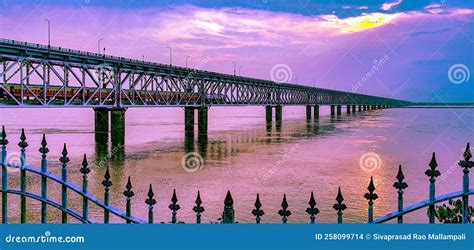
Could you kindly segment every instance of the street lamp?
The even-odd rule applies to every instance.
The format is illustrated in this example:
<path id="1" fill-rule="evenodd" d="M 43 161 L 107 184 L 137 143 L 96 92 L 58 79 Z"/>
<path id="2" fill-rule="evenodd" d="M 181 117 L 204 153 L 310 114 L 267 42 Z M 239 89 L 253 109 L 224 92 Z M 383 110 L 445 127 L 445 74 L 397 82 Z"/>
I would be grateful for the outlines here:
<path id="1" fill-rule="evenodd" d="M 232 61 L 234 67 L 233 71 L 235 77 L 236 74 L 236 62 L 234 61 Z"/>
<path id="2" fill-rule="evenodd" d="M 188 65 L 188 60 L 190 56 L 186 56 L 186 61 L 185 65 L 187 66 L 185 66 L 187 69 Z"/>
<path id="3" fill-rule="evenodd" d="M 50 33 L 50 20 L 46 19 L 43 19 L 47 22 L 48 26 L 48 48 L 49 48 L 51 44 Z"/>
<path id="4" fill-rule="evenodd" d="M 101 41 L 105 38 L 100 38 L 98 41 L 98 54 L 100 54 L 100 45 Z"/>
<path id="5" fill-rule="evenodd" d="M 169 62 L 171 68 L 172 65 L 172 48 L 168 46 L 167 48 L 169 49 Z"/>

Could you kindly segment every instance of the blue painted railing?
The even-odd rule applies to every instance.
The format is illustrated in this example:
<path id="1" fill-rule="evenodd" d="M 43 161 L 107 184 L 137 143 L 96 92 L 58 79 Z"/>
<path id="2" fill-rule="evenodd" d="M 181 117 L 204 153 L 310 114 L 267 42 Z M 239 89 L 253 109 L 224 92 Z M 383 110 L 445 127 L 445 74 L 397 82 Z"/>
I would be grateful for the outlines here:
<path id="1" fill-rule="evenodd" d="M 69 161 L 67 148 L 65 143 L 60 160 L 62 169 L 60 177 L 48 172 L 48 163 L 47 156 L 48 150 L 45 135 L 43 135 L 40 151 L 42 155 L 41 169 L 25 165 L 26 159 L 25 149 L 28 145 L 23 129 L 19 141 L 20 153 L 20 164 L 14 164 L 7 162 L 7 152 L 6 147 L 8 143 L 6 132 L 3 126 L 0 139 L 1 153 L 2 179 L 1 189 L 2 197 L 2 224 L 8 224 L 8 194 L 20 195 L 20 223 L 26 223 L 26 204 L 27 198 L 41 202 L 41 223 L 47 223 L 47 207 L 49 206 L 61 211 L 61 223 L 68 223 L 68 215 L 82 223 L 93 223 L 89 218 L 89 204 L 95 205 L 102 209 L 104 214 L 103 223 L 109 223 L 110 214 L 114 215 L 128 223 L 154 223 L 154 213 L 153 209 L 156 202 L 151 184 L 145 202 L 148 207 L 148 217 L 147 221 L 132 216 L 131 201 L 134 194 L 129 176 L 125 190 L 123 193 L 126 199 L 126 205 L 125 212 L 109 204 L 109 189 L 112 185 L 108 166 L 102 184 L 104 188 L 104 199 L 100 200 L 88 191 L 88 176 L 90 172 L 86 155 L 84 155 L 80 172 L 83 178 L 82 187 L 79 187 L 67 180 L 67 169 Z M 399 223 L 403 223 L 403 216 L 414 211 L 428 207 L 428 223 L 435 223 L 435 205 L 453 199 L 462 198 L 462 223 L 470 223 L 470 217 L 469 196 L 474 194 L 474 189 L 469 189 L 469 173 L 474 164 L 469 143 L 458 165 L 463 169 L 463 190 L 435 197 L 435 189 L 436 177 L 440 176 L 434 152 L 429 167 L 424 174 L 430 177 L 429 195 L 428 199 L 404 208 L 403 199 L 404 190 L 409 186 L 405 181 L 401 165 L 396 176 L 397 181 L 392 185 L 398 190 L 398 210 L 381 217 L 374 219 L 374 204 L 378 197 L 375 191 L 374 179 L 371 177 L 367 192 L 364 196 L 368 201 L 368 223 L 382 223 L 396 218 Z M 229 190 L 224 201 L 224 207 L 221 220 L 222 223 L 235 223 L 233 200 Z M 41 195 L 31 193 L 26 190 L 26 173 L 34 174 L 41 177 Z M 61 185 L 61 204 L 48 198 L 47 188 L 48 180 Z M 78 194 L 82 197 L 82 213 L 68 208 L 68 190 Z M 344 199 L 340 187 L 336 199 L 337 203 L 333 207 L 337 212 L 337 223 L 343 223 L 343 211 L 348 207 L 343 203 Z M 20 190 L 10 189 L 8 185 L 8 172 L 13 169 L 20 170 Z M 312 192 L 306 211 L 309 215 L 310 223 L 316 223 L 316 216 L 319 212 Z M 177 223 L 177 212 L 180 208 L 175 190 L 173 192 L 169 208 L 172 212 L 171 223 Z M 282 222 L 286 223 L 291 215 L 285 194 L 278 214 L 282 217 Z M 201 223 L 201 214 L 205 211 L 198 191 L 193 210 L 196 214 L 196 223 Z M 264 212 L 261 208 L 260 198 L 257 193 L 255 208 L 251 213 L 255 216 L 256 223 L 260 223 Z"/>

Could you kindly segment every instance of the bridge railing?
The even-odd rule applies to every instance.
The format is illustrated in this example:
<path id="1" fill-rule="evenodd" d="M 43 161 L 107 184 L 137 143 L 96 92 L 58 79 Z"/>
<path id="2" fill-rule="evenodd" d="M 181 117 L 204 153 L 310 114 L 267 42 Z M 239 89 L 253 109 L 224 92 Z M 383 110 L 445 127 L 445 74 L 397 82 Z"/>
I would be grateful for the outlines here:
<path id="1" fill-rule="evenodd" d="M 27 198 L 41 202 L 41 223 L 47 223 L 47 206 L 53 207 L 61 212 L 61 223 L 68 223 L 68 215 L 83 223 L 99 223 L 90 219 L 88 213 L 90 205 L 94 205 L 103 210 L 103 223 L 109 223 L 110 214 L 114 215 L 128 223 L 154 223 L 154 207 L 156 203 L 151 183 L 145 200 L 148 210 L 148 219 L 145 220 L 132 216 L 131 203 L 135 195 L 131 181 L 129 176 L 123 193 L 126 201 L 125 212 L 115 207 L 110 205 L 110 195 L 109 190 L 112 185 L 110 178 L 109 168 L 107 167 L 102 184 L 104 188 L 103 199 L 99 199 L 89 192 L 88 187 L 89 183 L 88 176 L 90 172 L 85 154 L 79 171 L 82 175 L 82 187 L 77 186 L 68 180 L 67 172 L 69 160 L 67 148 L 65 143 L 60 157 L 61 169 L 61 176 L 57 176 L 48 172 L 48 162 L 47 155 L 49 151 L 44 134 L 39 151 L 41 155 L 41 169 L 25 165 L 26 159 L 25 149 L 28 145 L 23 129 L 19 141 L 20 153 L 20 164 L 14 164 L 7 162 L 7 152 L 6 147 L 8 143 L 6 132 L 3 126 L 0 139 L 1 153 L 2 179 L 1 191 L 2 195 L 2 224 L 8 223 L 8 194 L 20 195 L 20 223 L 26 223 L 27 209 Z M 436 211 L 435 204 L 454 199 L 461 198 L 462 206 L 462 214 L 459 221 L 463 223 L 470 223 L 473 215 L 472 209 L 469 205 L 469 196 L 474 194 L 474 188 L 469 189 L 469 173 L 474 164 L 469 143 L 462 157 L 458 164 L 463 170 L 462 190 L 439 196 L 435 196 L 435 188 L 436 178 L 441 175 L 434 152 L 425 175 L 429 176 L 429 195 L 428 199 L 412 205 L 404 207 L 403 195 L 408 185 L 404 180 L 405 176 L 400 165 L 393 186 L 397 191 L 398 197 L 398 210 L 381 217 L 374 219 L 374 203 L 379 198 L 375 191 L 374 179 L 371 177 L 367 192 L 364 196 L 368 201 L 367 223 L 382 223 L 394 219 L 399 223 L 403 223 L 403 216 L 414 211 L 428 207 L 428 223 L 435 223 Z M 219 220 L 222 223 L 235 223 L 235 214 L 233 200 L 230 190 L 228 191 L 224 201 L 224 207 Z M 26 173 L 41 176 L 41 194 L 37 194 L 27 191 L 26 178 Z M 336 203 L 332 206 L 336 211 L 338 224 L 343 222 L 343 211 L 348 208 L 344 202 L 341 188 L 339 188 L 336 198 Z M 311 193 L 306 212 L 309 216 L 309 223 L 316 223 L 316 218 L 319 212 L 313 192 Z M 61 202 L 56 202 L 48 197 L 47 186 L 50 181 L 61 185 Z M 82 211 L 76 211 L 68 206 L 68 195 L 71 192 L 79 194 L 82 198 Z M 171 211 L 171 223 L 178 223 L 177 214 L 180 209 L 177 197 L 176 190 L 174 190 L 169 207 Z M 20 190 L 9 188 L 8 181 L 8 174 L 12 169 L 20 171 Z M 285 193 L 278 213 L 283 223 L 287 223 L 291 214 Z M 195 223 L 201 223 L 201 216 L 205 209 L 198 190 L 193 210 L 196 215 Z M 262 204 L 257 193 L 254 208 L 251 212 L 255 217 L 255 222 L 260 223 L 265 213 L 262 209 Z"/>

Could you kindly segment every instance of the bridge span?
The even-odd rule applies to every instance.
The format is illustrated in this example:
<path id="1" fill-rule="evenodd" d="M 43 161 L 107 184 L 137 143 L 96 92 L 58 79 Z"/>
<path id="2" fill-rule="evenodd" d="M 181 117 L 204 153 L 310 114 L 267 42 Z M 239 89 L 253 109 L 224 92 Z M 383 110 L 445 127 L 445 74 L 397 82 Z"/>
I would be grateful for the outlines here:
<path id="1" fill-rule="evenodd" d="M 282 122 L 282 105 L 305 105 L 307 117 L 311 120 L 312 114 L 318 119 L 320 105 L 331 105 L 331 115 L 341 114 L 342 105 L 347 105 L 348 112 L 410 105 L 405 101 L 375 96 L 277 82 L 162 64 L 102 54 L 4 39 L 0 39 L 0 108 L 21 107 L 25 108 L 78 107 L 89 107 L 95 109 L 95 132 L 109 132 L 109 112 L 111 120 L 111 129 L 124 132 L 125 112 L 128 107 L 183 107 L 185 111 L 185 124 L 187 131 L 194 127 L 194 111 L 198 109 L 198 121 L 199 133 L 206 134 L 208 108 L 212 106 L 235 106 L 254 105 L 265 106 L 267 121 L 272 121 L 274 107 L 276 122 Z"/>

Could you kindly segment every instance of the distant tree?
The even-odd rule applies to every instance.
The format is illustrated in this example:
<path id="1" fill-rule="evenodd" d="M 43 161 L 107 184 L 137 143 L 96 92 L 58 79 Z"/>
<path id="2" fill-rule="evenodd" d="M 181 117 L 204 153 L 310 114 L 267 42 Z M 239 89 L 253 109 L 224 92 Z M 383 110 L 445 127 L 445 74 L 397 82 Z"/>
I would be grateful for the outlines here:
<path id="1" fill-rule="evenodd" d="M 444 204 L 440 206 L 436 206 L 435 209 L 435 216 L 438 220 L 440 222 L 445 224 L 456 223 L 462 223 L 462 200 L 460 199 L 454 200 L 450 199 L 448 202 L 448 205 Z M 474 215 L 472 206 L 469 206 L 468 211 L 468 219 L 469 223 L 472 223 L 472 219 Z"/>

